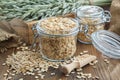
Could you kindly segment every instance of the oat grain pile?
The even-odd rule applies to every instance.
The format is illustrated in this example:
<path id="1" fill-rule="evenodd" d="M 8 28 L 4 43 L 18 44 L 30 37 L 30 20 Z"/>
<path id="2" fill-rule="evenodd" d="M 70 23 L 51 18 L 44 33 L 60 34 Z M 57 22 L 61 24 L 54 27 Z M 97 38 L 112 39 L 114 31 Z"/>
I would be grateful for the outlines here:
<path id="1" fill-rule="evenodd" d="M 6 64 L 13 70 L 17 73 L 26 73 L 27 71 L 32 72 L 33 72 L 37 69 L 39 69 L 40 72 L 44 72 L 47 71 L 50 66 L 54 68 L 58 68 L 59 64 L 60 63 L 54 62 L 49 62 L 41 58 L 40 54 L 35 52 L 29 51 L 19 51 L 15 54 L 14 52 L 12 55 L 9 55 L 6 61 Z"/>
<path id="2" fill-rule="evenodd" d="M 42 28 L 46 31 L 47 34 L 53 34 L 51 35 L 56 34 L 54 35 L 61 34 L 66 34 L 70 33 L 71 30 L 76 27 L 76 24 L 74 20 L 73 22 L 73 20 L 69 18 L 57 17 L 50 17 L 41 21 L 40 26 Z"/>

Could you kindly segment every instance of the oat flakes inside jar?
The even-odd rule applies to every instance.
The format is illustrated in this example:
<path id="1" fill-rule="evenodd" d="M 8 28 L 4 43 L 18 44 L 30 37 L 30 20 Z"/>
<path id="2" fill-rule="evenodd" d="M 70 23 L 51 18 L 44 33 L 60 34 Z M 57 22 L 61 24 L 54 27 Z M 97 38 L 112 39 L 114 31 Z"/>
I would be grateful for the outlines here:
<path id="1" fill-rule="evenodd" d="M 78 20 L 80 24 L 80 32 L 78 34 L 78 40 L 83 43 L 87 44 L 91 44 L 91 34 L 96 31 L 101 30 L 103 30 L 105 25 L 105 22 L 110 22 L 111 15 L 110 15 L 109 11 L 104 11 L 101 7 L 95 6 L 83 6 L 79 8 L 78 8 L 76 12 L 76 15 Z"/>
<path id="2" fill-rule="evenodd" d="M 39 36 L 40 46 L 40 50 L 43 58 L 44 58 L 51 61 L 62 61 L 66 59 L 68 59 L 73 56 L 76 51 L 76 47 L 77 35 L 79 31 L 78 24 L 78 22 L 76 20 L 68 18 L 58 17 L 51 17 L 47 18 L 40 20 L 36 26 L 37 33 Z"/>

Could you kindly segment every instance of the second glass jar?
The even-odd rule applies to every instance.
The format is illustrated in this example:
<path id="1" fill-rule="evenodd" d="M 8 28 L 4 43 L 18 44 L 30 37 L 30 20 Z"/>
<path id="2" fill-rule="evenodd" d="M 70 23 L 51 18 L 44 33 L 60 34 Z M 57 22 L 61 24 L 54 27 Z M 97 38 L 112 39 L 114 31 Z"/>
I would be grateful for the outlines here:
<path id="1" fill-rule="evenodd" d="M 110 20 L 111 16 L 109 11 L 104 11 L 101 7 L 95 6 L 83 6 L 79 8 L 78 8 L 76 12 L 77 20 L 79 21 L 80 25 L 80 30 L 78 34 L 78 41 L 79 41 L 86 44 L 91 44 L 92 40 L 91 42 L 91 34 L 96 31 L 99 30 L 103 30 L 105 25 L 105 22 L 110 22 Z"/>

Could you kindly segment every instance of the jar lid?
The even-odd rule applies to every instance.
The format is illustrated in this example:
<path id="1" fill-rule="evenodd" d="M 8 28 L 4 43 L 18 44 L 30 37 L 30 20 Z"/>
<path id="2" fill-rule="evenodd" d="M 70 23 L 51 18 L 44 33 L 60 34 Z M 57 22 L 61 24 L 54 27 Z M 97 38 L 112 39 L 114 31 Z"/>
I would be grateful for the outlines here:
<path id="1" fill-rule="evenodd" d="M 95 6 L 82 6 L 78 8 L 77 11 L 77 16 L 80 17 L 97 17 L 102 16 L 103 12 L 103 9 L 101 7 Z"/>
<path id="2" fill-rule="evenodd" d="M 120 36 L 112 32 L 105 30 L 99 30 L 99 31 L 92 33 L 91 38 L 92 36 L 92 42 L 95 48 L 101 52 L 105 55 L 111 58 L 120 59 Z"/>

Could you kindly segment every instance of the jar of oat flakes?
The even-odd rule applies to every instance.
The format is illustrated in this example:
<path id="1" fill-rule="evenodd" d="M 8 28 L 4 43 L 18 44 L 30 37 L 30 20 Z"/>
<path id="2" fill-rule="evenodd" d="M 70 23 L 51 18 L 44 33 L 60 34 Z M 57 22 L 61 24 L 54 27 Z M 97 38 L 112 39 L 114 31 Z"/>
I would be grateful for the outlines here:
<path id="1" fill-rule="evenodd" d="M 79 7 L 76 11 L 76 15 L 78 20 L 80 24 L 80 32 L 78 34 L 78 40 L 83 43 L 87 44 L 91 44 L 91 34 L 96 31 L 101 30 L 103 30 L 105 25 L 105 22 L 110 22 L 110 20 L 111 16 L 109 11 L 104 10 L 100 7 L 96 6 L 81 6 L 83 7 Z"/>
<path id="2" fill-rule="evenodd" d="M 37 33 L 39 38 L 40 44 L 40 51 L 42 55 L 42 57 L 48 60 L 53 61 L 62 61 L 66 59 L 68 59 L 72 57 L 76 51 L 76 47 L 77 35 L 79 31 L 78 24 L 78 22 L 74 19 L 69 18 L 57 17 L 48 17 L 50 18 L 46 18 L 39 21 L 35 27 Z"/>

